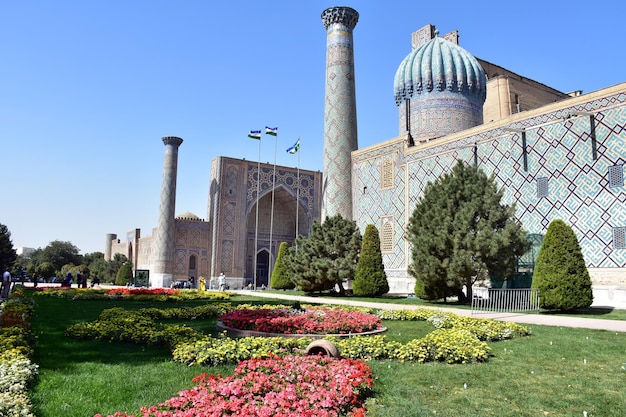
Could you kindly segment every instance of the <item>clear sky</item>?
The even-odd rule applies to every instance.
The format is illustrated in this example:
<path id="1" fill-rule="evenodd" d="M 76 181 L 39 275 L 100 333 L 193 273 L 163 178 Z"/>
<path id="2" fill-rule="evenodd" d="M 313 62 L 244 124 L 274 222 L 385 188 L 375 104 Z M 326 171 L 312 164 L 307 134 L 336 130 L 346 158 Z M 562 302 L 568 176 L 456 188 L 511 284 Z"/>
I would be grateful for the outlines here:
<path id="1" fill-rule="evenodd" d="M 626 81 L 626 56 L 624 20 L 626 5 L 622 0 L 585 2 L 527 0 L 522 2 L 350 0 L 343 2 L 280 0 L 267 1 L 155 0 L 1 0 L 0 5 L 0 154 L 2 159 L 0 221 L 9 228 L 14 247 L 44 247 L 54 240 L 70 241 L 84 253 L 104 251 L 105 233 L 116 233 L 122 239 L 127 231 L 138 227 L 146 237 L 157 224 L 164 150 L 162 136 L 178 136 L 184 139 L 179 151 L 176 215 L 188 211 L 206 219 L 211 160 L 218 156 L 259 160 L 258 142 L 247 138 L 249 130 L 278 127 L 277 145 L 272 136 L 263 135 L 260 161 L 290 166 L 297 166 L 299 158 L 284 151 L 301 137 L 300 168 L 322 170 L 326 31 L 319 16 L 327 7 L 343 5 L 355 8 L 361 16 L 354 32 L 355 66 L 359 147 L 364 147 L 398 136 L 398 116 L 393 97 L 393 78 L 398 65 L 411 49 L 411 33 L 431 22 L 443 34 L 458 29 L 461 46 L 478 57 L 564 92 L 590 92 Z"/>

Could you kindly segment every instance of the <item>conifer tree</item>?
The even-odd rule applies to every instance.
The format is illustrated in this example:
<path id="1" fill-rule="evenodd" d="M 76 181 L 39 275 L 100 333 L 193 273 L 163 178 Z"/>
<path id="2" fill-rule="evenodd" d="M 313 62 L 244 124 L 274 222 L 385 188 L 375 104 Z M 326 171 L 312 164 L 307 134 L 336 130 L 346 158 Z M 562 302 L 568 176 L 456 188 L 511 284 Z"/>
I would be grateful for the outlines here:
<path id="1" fill-rule="evenodd" d="M 296 245 L 289 248 L 288 262 L 292 282 L 301 290 L 308 292 L 316 292 L 329 290 L 337 286 L 341 294 L 346 293 L 342 282 L 353 279 L 361 244 L 361 236 L 355 221 L 344 219 L 340 214 L 326 218 L 323 223 L 314 222 L 310 236 L 306 238 L 298 237 Z"/>
<path id="2" fill-rule="evenodd" d="M 533 275 L 532 288 L 539 288 L 540 307 L 552 310 L 571 310 L 588 307 L 592 304 L 593 299 L 591 279 L 584 260 L 578 240 L 572 228 L 563 221 L 558 219 L 552 221 L 549 225 L 537 258 Z"/>
<path id="3" fill-rule="evenodd" d="M 378 229 L 372 223 L 366 226 L 362 242 L 362 246 L 360 252 L 353 284 L 353 294 L 359 296 L 376 297 L 385 294 L 389 291 L 389 287 L 383 263 Z"/>
<path id="4" fill-rule="evenodd" d="M 429 182 L 409 221 L 407 237 L 412 245 L 409 271 L 416 279 L 415 292 L 418 297 L 431 300 L 457 295 L 465 285 L 469 301 L 472 296 L 472 285 L 477 281 L 491 276 L 508 277 L 514 273 L 517 265 L 517 258 L 525 253 L 528 247 L 528 241 L 519 221 L 514 218 L 515 207 L 502 204 L 503 189 L 499 187 L 493 176 L 489 177 L 475 166 L 469 166 L 459 160 L 450 173 L 444 174 L 433 182 Z"/>
<path id="5" fill-rule="evenodd" d="M 274 289 L 292 289 L 296 286 L 290 281 L 289 274 L 286 263 L 286 258 L 289 246 L 286 242 L 282 242 L 279 247 L 279 249 L 272 274 L 270 283 L 270 287 Z"/>
<path id="6" fill-rule="evenodd" d="M 115 283 L 117 285 L 126 285 L 129 283 L 133 282 L 132 263 L 126 261 L 118 271 L 116 276 Z"/>
<path id="7" fill-rule="evenodd" d="M 3 273 L 6 269 L 10 269 L 13 265 L 17 258 L 17 253 L 13 246 L 11 239 L 11 234 L 6 225 L 0 223 L 0 268 L 4 268 L 0 272 Z"/>

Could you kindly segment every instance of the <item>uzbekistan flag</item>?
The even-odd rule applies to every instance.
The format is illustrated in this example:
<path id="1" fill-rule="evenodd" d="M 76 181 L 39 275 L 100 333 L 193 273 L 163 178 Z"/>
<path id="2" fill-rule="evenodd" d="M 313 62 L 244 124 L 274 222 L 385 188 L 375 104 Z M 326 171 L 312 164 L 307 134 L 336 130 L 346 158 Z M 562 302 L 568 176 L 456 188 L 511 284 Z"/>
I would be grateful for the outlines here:
<path id="1" fill-rule="evenodd" d="M 248 137 L 253 139 L 260 140 L 261 138 L 261 130 L 252 130 L 248 135 Z"/>
<path id="2" fill-rule="evenodd" d="M 291 147 L 286 150 L 286 152 L 290 154 L 294 154 L 298 152 L 299 150 L 300 143 L 300 139 L 298 139 L 296 143 Z"/>
<path id="3" fill-rule="evenodd" d="M 274 128 L 266 127 L 266 129 L 265 133 L 269 135 L 276 136 L 277 136 L 278 128 L 276 127 Z"/>

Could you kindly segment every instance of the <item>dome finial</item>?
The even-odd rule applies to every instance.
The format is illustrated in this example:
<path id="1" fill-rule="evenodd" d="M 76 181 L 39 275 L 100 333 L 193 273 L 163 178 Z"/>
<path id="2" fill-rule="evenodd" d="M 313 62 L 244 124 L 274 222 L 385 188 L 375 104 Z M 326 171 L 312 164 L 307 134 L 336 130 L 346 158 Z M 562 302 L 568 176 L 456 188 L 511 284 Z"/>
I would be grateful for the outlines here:
<path id="1" fill-rule="evenodd" d="M 434 36 L 437 37 L 439 36 L 439 30 L 435 28 L 434 32 Z"/>

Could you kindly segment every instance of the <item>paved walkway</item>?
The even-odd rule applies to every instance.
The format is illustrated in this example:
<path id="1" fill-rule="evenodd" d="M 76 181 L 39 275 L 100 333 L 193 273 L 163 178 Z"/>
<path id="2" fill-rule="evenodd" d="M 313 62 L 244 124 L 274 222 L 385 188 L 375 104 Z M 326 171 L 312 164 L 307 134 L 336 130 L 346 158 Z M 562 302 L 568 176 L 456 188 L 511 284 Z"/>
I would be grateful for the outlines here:
<path id="1" fill-rule="evenodd" d="M 626 332 L 626 321 L 573 317 L 559 315 L 541 314 L 497 313 L 475 313 L 472 317 L 485 318 L 490 318 L 498 320 L 529 324 L 566 327 L 596 329 L 620 332 Z M 358 306 L 373 308 L 394 310 L 426 308 L 449 311 L 461 316 L 472 316 L 471 310 L 467 309 L 433 307 L 421 305 L 410 305 L 386 303 L 366 302 L 352 300 L 344 298 L 323 297 L 303 296 L 260 291 L 239 290 L 231 292 L 244 295 L 304 302 L 307 303 L 315 303 L 336 304 Z"/>

